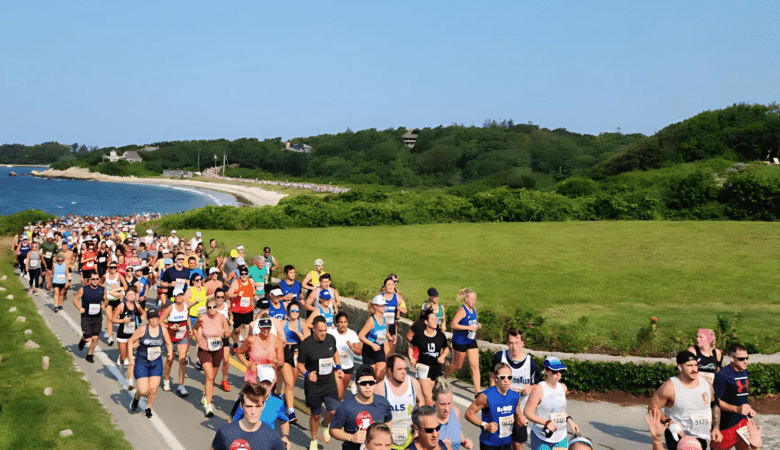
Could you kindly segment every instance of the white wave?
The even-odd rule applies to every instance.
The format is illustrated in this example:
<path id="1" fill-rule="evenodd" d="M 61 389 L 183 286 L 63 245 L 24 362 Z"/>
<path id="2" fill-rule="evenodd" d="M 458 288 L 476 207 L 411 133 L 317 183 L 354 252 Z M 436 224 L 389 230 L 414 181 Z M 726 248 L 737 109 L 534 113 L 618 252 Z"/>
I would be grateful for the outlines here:
<path id="1" fill-rule="evenodd" d="M 215 205 L 220 206 L 224 206 L 225 203 L 220 199 L 209 191 L 190 188 L 170 185 L 159 184 L 154 186 L 176 189 L 181 191 L 185 191 L 195 193 L 204 196 L 208 197 Z M 229 194 L 224 194 L 225 196 L 233 199 L 232 204 L 235 205 L 238 203 L 235 197 Z"/>

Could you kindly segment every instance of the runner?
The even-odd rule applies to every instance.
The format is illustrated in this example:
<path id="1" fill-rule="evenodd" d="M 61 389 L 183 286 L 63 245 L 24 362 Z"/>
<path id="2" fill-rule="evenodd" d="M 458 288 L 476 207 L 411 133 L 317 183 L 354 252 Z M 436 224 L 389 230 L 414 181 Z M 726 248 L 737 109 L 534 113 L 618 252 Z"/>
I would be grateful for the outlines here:
<path id="1" fill-rule="evenodd" d="M 242 333 L 245 330 L 249 331 L 248 325 L 252 322 L 253 316 L 254 304 L 253 297 L 255 289 L 253 281 L 248 278 L 248 268 L 245 266 L 239 266 L 240 279 L 231 286 L 226 295 L 231 305 L 231 310 L 233 314 L 233 330 L 232 335 L 234 352 L 238 347 L 243 340 Z"/>
<path id="2" fill-rule="evenodd" d="M 317 450 L 317 436 L 320 426 L 322 427 L 322 439 L 325 444 L 331 441 L 328 426 L 335 412 L 338 402 L 338 392 L 336 386 L 336 378 L 341 378 L 343 374 L 340 364 L 340 358 L 336 346 L 335 338 L 327 333 L 328 328 L 324 318 L 320 316 L 314 319 L 312 335 L 306 338 L 300 345 L 297 366 L 299 372 L 304 373 L 304 385 L 305 403 L 310 409 L 309 427 L 312 439 L 308 450 Z M 325 416 L 320 425 L 320 419 L 326 410 Z M 325 408 L 321 407 L 324 402 Z"/>
<path id="3" fill-rule="evenodd" d="M 285 401 L 287 408 L 287 414 L 292 423 L 297 421 L 293 407 L 294 403 L 294 391 L 295 383 L 299 375 L 297 364 L 297 356 L 300 343 L 309 336 L 309 329 L 300 318 L 301 305 L 297 301 L 293 301 L 288 304 L 287 309 L 288 314 L 283 328 L 285 336 L 284 361 L 284 365 L 282 370 L 285 387 Z"/>
<path id="4" fill-rule="evenodd" d="M 160 316 L 160 320 L 166 327 L 170 340 L 178 354 L 179 370 L 177 393 L 180 397 L 184 398 L 189 395 L 184 385 L 187 363 L 187 354 L 189 349 L 191 328 L 187 305 L 184 301 L 185 295 L 180 288 L 176 288 L 173 293 L 174 297 L 174 302 L 166 307 Z M 168 359 L 164 366 L 163 391 L 170 391 L 170 375 L 173 363 L 173 359 Z"/>
<path id="5" fill-rule="evenodd" d="M 224 286 L 219 278 L 221 274 L 220 268 L 215 267 L 211 267 L 209 270 L 209 280 L 203 285 L 206 289 L 206 293 L 207 297 L 211 297 L 218 288 L 223 290 Z"/>
<path id="6" fill-rule="evenodd" d="M 389 450 L 392 443 L 390 428 L 385 424 L 380 422 L 376 422 L 371 424 L 366 431 L 365 446 L 368 450 Z"/>
<path id="7" fill-rule="evenodd" d="M 46 269 L 45 276 L 45 289 L 49 291 L 52 289 L 52 279 L 54 263 L 54 257 L 59 253 L 59 247 L 55 241 L 54 243 L 54 235 L 51 231 L 46 234 L 46 241 L 41 244 L 40 248 L 44 256 L 44 265 Z"/>
<path id="8" fill-rule="evenodd" d="M 294 300 L 299 302 L 303 301 L 301 290 L 301 284 L 295 279 L 296 273 L 294 266 L 288 265 L 284 267 L 285 278 L 278 283 L 283 295 L 281 301 L 290 301 Z"/>
<path id="9" fill-rule="evenodd" d="M 127 373 L 129 388 L 130 390 L 134 389 L 134 367 L 130 363 L 129 354 L 131 349 L 128 348 L 128 341 L 133 334 L 140 326 L 142 322 L 146 320 L 146 312 L 137 301 L 135 287 L 130 287 L 126 293 L 124 300 L 120 304 L 114 311 L 114 315 L 113 322 L 118 324 L 117 335 L 117 340 L 119 351 L 119 356 L 117 360 L 117 364 L 120 368 L 124 365 L 127 365 Z"/>
<path id="10" fill-rule="evenodd" d="M 272 318 L 277 320 L 284 321 L 287 317 L 287 311 L 284 304 L 281 300 L 282 294 L 281 290 L 277 288 L 270 291 L 269 294 L 269 306 L 268 313 Z"/>
<path id="11" fill-rule="evenodd" d="M 508 450 L 512 441 L 512 430 L 516 423 L 523 426 L 528 422 L 522 413 L 520 405 L 520 395 L 510 389 L 512 380 L 511 368 L 507 364 L 499 363 L 494 366 L 492 373 L 497 379 L 497 384 L 488 388 L 479 394 L 465 412 L 465 417 L 469 422 L 482 428 L 480 436 L 480 448 L 484 450 L 500 448 Z M 482 411 L 482 422 L 476 416 L 477 411 Z"/>
<path id="12" fill-rule="evenodd" d="M 101 280 L 101 284 L 105 287 L 107 303 L 106 308 L 106 312 L 107 324 L 106 329 L 107 343 L 110 347 L 114 342 L 112 335 L 113 333 L 113 316 L 114 310 L 120 303 L 126 292 L 128 285 L 124 277 L 118 273 L 118 264 L 111 262 L 108 267 L 108 271 Z"/>
<path id="13" fill-rule="evenodd" d="M 230 329 L 225 317 L 217 312 L 217 299 L 208 299 L 207 304 L 207 313 L 199 317 L 193 329 L 198 342 L 198 358 L 202 366 L 205 375 L 204 384 L 204 396 L 201 403 L 204 407 L 204 413 L 206 417 L 213 417 L 212 397 L 216 375 L 225 354 L 223 349 L 224 339 L 230 336 Z"/>
<path id="14" fill-rule="evenodd" d="M 223 374 L 221 386 L 225 392 L 230 392 L 230 385 L 228 381 L 229 364 L 230 356 L 230 342 L 229 338 L 223 338 L 223 349 L 222 374 Z M 228 325 L 232 325 L 232 313 L 226 300 L 226 295 L 223 289 L 220 287 L 214 292 L 213 297 L 216 301 L 217 311 L 227 319 Z M 196 358 L 196 367 L 198 370 L 202 370 L 202 366 L 199 360 Z M 216 372 L 214 376 L 218 375 Z"/>
<path id="15" fill-rule="evenodd" d="M 286 415 L 283 400 L 277 395 L 273 393 L 273 387 L 276 381 L 275 376 L 276 372 L 270 366 L 259 366 L 257 373 L 258 384 L 262 386 L 266 392 L 265 403 L 259 420 L 272 429 L 276 429 L 276 420 L 281 421 L 280 428 L 282 439 L 288 450 L 290 449 L 289 432 L 289 417 Z M 239 420 L 244 416 L 239 397 L 234 406 L 231 412 L 231 416 L 227 421 L 234 422 Z"/>
<path id="16" fill-rule="evenodd" d="M 18 243 L 15 249 L 15 254 L 17 257 L 17 263 L 19 264 L 20 272 L 20 277 L 27 277 L 27 264 L 26 266 L 27 255 L 31 248 L 29 242 L 29 238 L 27 234 L 23 234 Z"/>
<path id="17" fill-rule="evenodd" d="M 167 290 L 158 289 L 158 293 L 161 293 L 160 298 L 161 306 L 166 305 L 167 300 L 172 298 L 174 289 L 178 286 L 184 291 L 188 289 L 190 273 L 190 269 L 184 266 L 186 258 L 183 253 L 176 253 L 173 267 L 167 267 L 161 276 L 159 285 Z M 169 259 L 163 260 L 167 266 Z"/>
<path id="18" fill-rule="evenodd" d="M 432 309 L 424 309 L 422 319 L 426 327 L 422 332 L 415 332 L 412 338 L 411 345 L 408 346 L 408 354 L 411 365 L 415 367 L 425 404 L 434 405 L 433 393 L 434 381 L 443 375 L 443 369 L 449 350 L 446 335 L 437 326 L 437 317 Z"/>
<path id="19" fill-rule="evenodd" d="M 698 363 L 698 373 L 700 378 L 704 378 L 711 384 L 713 383 L 715 374 L 722 368 L 723 353 L 714 347 L 714 342 L 715 338 L 713 330 L 702 328 L 698 330 L 696 341 L 696 345 L 690 346 L 687 350 L 696 355 Z"/>
<path id="20" fill-rule="evenodd" d="M 271 334 L 273 323 L 270 317 L 266 315 L 257 320 L 256 325 L 258 329 L 247 337 L 237 351 L 236 356 L 246 368 L 245 373 L 245 381 L 253 383 L 257 383 L 257 373 L 263 367 L 271 367 L 275 372 L 277 367 L 283 362 L 283 349 L 281 345 L 277 345 L 278 338 Z"/>
<path id="21" fill-rule="evenodd" d="M 395 353 L 396 334 L 396 323 L 399 318 L 401 313 L 406 314 L 407 310 L 404 300 L 397 292 L 396 287 L 398 280 L 397 276 L 391 274 L 384 280 L 381 292 L 386 302 L 386 306 L 384 314 L 387 324 L 387 335 L 388 339 L 385 347 L 385 351 L 387 355 Z"/>
<path id="22" fill-rule="evenodd" d="M 451 450 L 451 446 L 446 444 L 440 439 L 442 426 L 437 420 L 435 408 L 426 405 L 421 407 L 416 407 L 412 412 L 412 419 L 414 426 L 414 430 L 416 437 L 412 443 L 408 447 L 409 450 Z"/>
<path id="23" fill-rule="evenodd" d="M 388 375 L 383 382 L 378 383 L 373 392 L 387 399 L 391 406 L 392 414 L 392 449 L 397 450 L 403 450 L 407 448 L 413 439 L 412 426 L 412 411 L 414 407 L 424 405 L 425 400 L 422 394 L 420 384 L 415 378 L 407 375 L 407 363 L 401 355 L 394 354 L 387 358 Z"/>
<path id="24" fill-rule="evenodd" d="M 453 395 L 449 384 L 445 379 L 440 377 L 436 382 L 433 389 L 433 396 L 436 412 L 436 416 L 441 426 L 440 435 L 440 439 L 446 442 L 449 440 L 452 450 L 458 450 L 461 446 L 467 450 L 473 448 L 473 442 L 462 433 L 462 428 L 459 419 L 460 410 L 453 405 Z"/>
<path id="25" fill-rule="evenodd" d="M 442 330 L 440 331 L 446 332 L 446 314 L 443 307 L 439 302 L 439 293 L 435 287 L 430 287 L 427 292 L 428 297 L 428 301 L 422 305 L 422 310 L 428 309 L 432 309 L 436 315 L 437 319 L 437 326 Z"/>
<path id="26" fill-rule="evenodd" d="M 147 273 L 148 275 L 149 267 L 142 267 L 138 266 L 133 269 L 133 278 L 129 284 L 129 285 L 137 290 L 139 303 L 142 309 L 145 309 L 146 305 L 146 295 L 150 285 Z"/>
<path id="27" fill-rule="evenodd" d="M 370 365 L 360 365 L 355 372 L 357 390 L 356 394 L 348 398 L 337 407 L 334 417 L 330 424 L 330 432 L 332 436 L 342 441 L 342 450 L 360 450 L 366 439 L 366 430 L 372 424 L 378 422 L 385 423 L 392 427 L 393 419 L 393 412 L 390 404 L 387 399 L 379 395 L 375 395 L 374 389 L 377 382 L 374 370 Z M 404 434 L 408 433 L 408 428 L 404 428 Z"/>
<path id="28" fill-rule="evenodd" d="M 479 351 L 476 339 L 476 333 L 481 327 L 477 319 L 477 311 L 475 307 L 476 301 L 476 293 L 469 289 L 463 289 L 458 294 L 457 298 L 463 302 L 462 307 L 457 310 L 451 322 L 452 336 L 452 345 L 454 353 L 453 361 L 445 370 L 444 377 L 446 378 L 456 371 L 460 369 L 467 355 L 468 357 L 472 375 L 472 380 L 475 391 L 475 395 L 479 393 L 481 389 L 480 381 L 481 383 L 479 368 Z"/>
<path id="29" fill-rule="evenodd" d="M 52 278 L 54 313 L 60 311 L 64 302 L 65 293 L 70 288 L 70 275 L 66 261 L 66 257 L 60 252 L 56 257 L 53 267 Z"/>
<path id="30" fill-rule="evenodd" d="M 715 375 L 713 386 L 715 396 L 718 400 L 721 413 L 719 428 L 722 434 L 722 442 L 712 442 L 712 449 L 717 450 L 726 450 L 736 446 L 738 450 L 748 449 L 750 447 L 741 436 L 750 419 L 754 418 L 756 413 L 749 403 L 749 375 L 747 369 L 749 355 L 746 349 L 738 344 L 732 344 L 728 349 L 730 364 L 719 371 Z"/>
<path id="31" fill-rule="evenodd" d="M 319 304 L 314 311 L 310 312 L 307 321 L 307 325 L 310 329 L 312 326 L 312 322 L 315 317 L 324 317 L 329 330 L 335 328 L 335 324 L 334 319 L 335 315 L 338 311 L 334 305 L 329 290 L 321 290 L 319 294 Z"/>
<path id="32" fill-rule="evenodd" d="M 33 242 L 30 250 L 27 254 L 25 263 L 28 270 L 29 278 L 29 289 L 28 293 L 31 295 L 37 294 L 39 286 L 41 288 L 41 282 L 40 278 L 41 274 L 46 268 L 44 265 L 44 255 L 40 249 L 38 242 Z"/>
<path id="33" fill-rule="evenodd" d="M 272 256 L 270 247 L 265 247 L 263 251 L 263 256 L 265 260 L 265 266 L 267 270 L 266 278 L 265 283 L 265 290 L 268 291 L 271 289 L 270 282 L 272 275 L 273 271 L 278 270 L 278 263 L 274 257 Z"/>
<path id="34" fill-rule="evenodd" d="M 303 289 L 307 290 L 309 294 L 319 287 L 319 278 L 323 273 L 324 263 L 322 259 L 316 259 L 314 263 L 315 270 L 308 272 L 304 278 L 301 284 Z"/>
<path id="35" fill-rule="evenodd" d="M 512 378 L 511 389 L 521 395 L 521 410 L 524 410 L 530 394 L 536 385 L 542 381 L 541 373 L 535 360 L 523 351 L 524 345 L 523 335 L 520 330 L 510 329 L 507 333 L 507 342 L 508 349 L 494 354 L 493 365 L 500 363 L 508 364 L 512 372 Z M 528 440 L 527 427 L 516 424 L 512 432 L 512 444 L 513 450 L 522 450 L 522 444 Z M 496 380 L 491 377 L 490 382 L 491 387 L 496 384 Z"/>
<path id="36" fill-rule="evenodd" d="M 669 426 L 665 434 L 666 445 L 669 450 L 676 450 L 680 437 L 673 426 L 684 432 L 684 435 L 696 437 L 703 448 L 707 448 L 707 443 L 711 438 L 714 443 L 721 440 L 719 425 L 720 412 L 714 397 L 712 385 L 699 378 L 697 356 L 687 350 L 677 354 L 676 361 L 679 374 L 663 383 L 650 400 L 648 410 L 659 409 L 663 408 L 662 418 L 661 422 Z"/>
<path id="37" fill-rule="evenodd" d="M 286 450 L 285 444 L 274 430 L 262 423 L 260 419 L 264 406 L 267 393 L 262 386 L 245 383 L 241 391 L 240 401 L 245 416 L 237 422 L 230 423 L 219 428 L 211 445 L 211 450 L 237 450 L 241 449 L 250 450 Z"/>
<path id="38" fill-rule="evenodd" d="M 79 341 L 78 345 L 79 351 L 83 350 L 88 341 L 90 345 L 85 360 L 90 363 L 94 363 L 94 358 L 93 354 L 96 347 L 102 326 L 102 310 L 106 302 L 105 288 L 99 285 L 99 277 L 96 272 L 91 274 L 88 280 L 88 285 L 81 287 L 73 299 L 73 303 L 76 308 L 81 314 L 81 326 L 83 335 L 83 339 Z"/>
<path id="39" fill-rule="evenodd" d="M 260 298 L 265 297 L 265 281 L 267 273 L 267 269 L 265 265 L 265 261 L 262 255 L 258 255 L 253 259 L 254 265 L 249 268 L 249 277 L 253 280 L 255 287 L 255 294 Z"/>
<path id="40" fill-rule="evenodd" d="M 328 331 L 336 340 L 337 347 L 340 357 L 342 368 L 344 375 L 341 380 L 337 380 L 337 385 L 339 401 L 343 401 L 345 392 L 351 380 L 354 367 L 354 360 L 356 356 L 361 354 L 361 344 L 357 333 L 349 328 L 348 317 L 346 313 L 342 311 L 335 315 L 336 328 L 330 328 Z"/>
<path id="41" fill-rule="evenodd" d="M 524 408 L 524 413 L 528 420 L 534 423 L 532 430 L 530 446 L 532 450 L 544 450 L 558 447 L 567 448 L 567 435 L 566 424 L 570 424 L 575 434 L 579 433 L 579 428 L 573 420 L 566 412 L 566 385 L 560 382 L 562 372 L 567 369 L 557 357 L 547 357 L 544 362 L 545 380 L 535 386 Z"/>
<path id="42" fill-rule="evenodd" d="M 320 296 L 327 292 L 333 300 L 333 303 L 336 308 L 341 308 L 341 303 L 339 294 L 337 290 L 331 286 L 332 279 L 330 273 L 324 273 L 319 276 L 319 286 L 308 294 L 306 301 L 306 307 L 307 311 L 314 311 L 318 308 Z"/>
<path id="43" fill-rule="evenodd" d="M 200 273 L 192 273 L 190 279 L 190 287 L 184 295 L 184 301 L 187 305 L 189 309 L 190 325 L 193 327 L 198 317 L 206 313 L 206 302 L 209 296 L 207 288 L 203 286 L 204 278 Z"/>
<path id="44" fill-rule="evenodd" d="M 361 329 L 358 335 L 363 344 L 361 352 L 364 364 L 372 365 L 379 381 L 383 380 L 386 364 L 385 343 L 388 339 L 385 312 L 385 308 L 386 302 L 383 295 L 379 294 L 372 299 L 368 306 L 368 310 L 369 318 Z"/>
<path id="45" fill-rule="evenodd" d="M 167 348 L 167 360 L 173 360 L 173 351 L 169 336 L 160 325 L 159 314 L 155 309 L 147 312 L 148 324 L 140 327 L 135 331 L 128 341 L 128 348 L 133 348 L 138 342 L 138 348 L 135 356 L 130 352 L 129 357 L 131 366 L 134 366 L 134 377 L 137 384 L 137 388 L 130 406 L 130 411 L 136 411 L 141 397 L 148 397 L 145 412 L 146 418 L 152 418 L 151 408 L 155 400 L 163 371 L 163 364 L 161 358 L 161 353 L 163 345 Z M 96 273 L 93 277 L 97 277 Z"/>

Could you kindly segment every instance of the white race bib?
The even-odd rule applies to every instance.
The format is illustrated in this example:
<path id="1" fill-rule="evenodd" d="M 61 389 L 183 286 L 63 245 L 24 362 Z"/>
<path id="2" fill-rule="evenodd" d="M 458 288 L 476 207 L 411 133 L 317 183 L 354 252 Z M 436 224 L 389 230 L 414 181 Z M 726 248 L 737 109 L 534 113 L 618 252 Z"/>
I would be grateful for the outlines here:
<path id="1" fill-rule="evenodd" d="M 222 338 L 218 337 L 213 337 L 211 338 L 207 338 L 207 345 L 208 351 L 213 351 L 211 352 L 217 351 L 221 349 L 223 344 Z"/>
<path id="2" fill-rule="evenodd" d="M 100 304 L 94 303 L 89 305 L 88 312 L 89 315 L 98 315 L 100 312 Z"/>
<path id="3" fill-rule="evenodd" d="M 408 430 L 402 429 L 397 429 L 395 428 L 391 430 L 392 436 L 392 440 L 395 445 L 400 446 L 405 444 L 408 437 Z"/>
<path id="4" fill-rule="evenodd" d="M 746 425 L 742 427 L 737 429 L 737 434 L 742 438 L 744 442 L 750 445 L 749 439 L 750 435 L 750 434 Z"/>
<path id="5" fill-rule="evenodd" d="M 66 281 L 66 276 L 65 274 L 57 273 L 59 274 L 55 274 L 55 281 L 58 283 L 65 283 Z"/>
<path id="6" fill-rule="evenodd" d="M 387 333 L 386 329 L 378 331 L 376 338 L 376 343 L 381 346 L 382 345 L 387 341 L 387 337 L 386 333 Z"/>
<path id="7" fill-rule="evenodd" d="M 126 334 L 132 334 L 136 329 L 136 325 L 135 321 L 131 318 L 130 322 L 124 324 L 124 330 Z"/>
<path id="8" fill-rule="evenodd" d="M 159 347 L 150 347 L 148 348 L 147 349 L 147 359 L 148 361 L 152 361 L 158 359 L 161 355 L 161 348 Z"/>
<path id="9" fill-rule="evenodd" d="M 341 360 L 342 365 L 343 365 L 347 362 L 351 361 L 351 356 L 347 353 L 349 352 L 339 350 L 340 362 Z"/>
<path id="10" fill-rule="evenodd" d="M 472 340 L 476 338 L 476 332 L 474 331 L 469 331 L 467 334 L 467 338 L 470 340 Z M 469 323 L 470 326 L 475 325 L 477 325 L 477 321 L 475 320 L 470 320 Z"/>
<path id="11" fill-rule="evenodd" d="M 711 419 L 712 419 L 710 414 L 701 414 L 697 415 L 691 415 L 692 425 L 693 429 L 691 430 L 692 434 L 697 435 L 708 435 L 711 429 Z"/>
<path id="12" fill-rule="evenodd" d="M 424 379 L 428 378 L 428 375 L 430 367 L 427 365 L 418 362 L 416 366 L 416 371 L 418 380 L 419 379 Z"/>
<path id="13" fill-rule="evenodd" d="M 243 308 L 249 307 L 251 304 L 251 297 L 241 297 L 239 305 Z"/>
<path id="14" fill-rule="evenodd" d="M 550 414 L 550 420 L 556 423 L 557 428 L 560 429 L 566 426 L 566 413 L 564 412 L 554 412 Z"/>
<path id="15" fill-rule="evenodd" d="M 99 257 L 98 260 L 99 263 L 105 263 L 106 261 L 106 257 Z"/>
<path id="16" fill-rule="evenodd" d="M 176 279 L 176 283 L 177 287 L 183 287 L 184 284 L 186 284 L 186 279 L 180 278 L 178 279 Z"/>
<path id="17" fill-rule="evenodd" d="M 179 340 L 183 339 L 187 331 L 186 325 L 184 328 L 181 328 L 185 324 L 179 324 L 180 328 L 178 330 L 177 328 L 175 335 L 175 339 Z"/>
<path id="18" fill-rule="evenodd" d="M 46 259 L 51 259 L 52 257 L 52 252 L 46 252 L 44 255 Z"/>
<path id="19" fill-rule="evenodd" d="M 332 374 L 334 367 L 334 362 L 333 358 L 320 358 L 319 361 L 319 365 L 318 376 L 322 376 Z"/>
<path id="20" fill-rule="evenodd" d="M 385 320 L 387 325 L 393 325 L 395 322 L 395 313 L 393 312 L 385 312 L 384 315 Z"/>
<path id="21" fill-rule="evenodd" d="M 511 435 L 514 422 L 514 416 L 499 417 L 499 438 L 505 438 Z"/>

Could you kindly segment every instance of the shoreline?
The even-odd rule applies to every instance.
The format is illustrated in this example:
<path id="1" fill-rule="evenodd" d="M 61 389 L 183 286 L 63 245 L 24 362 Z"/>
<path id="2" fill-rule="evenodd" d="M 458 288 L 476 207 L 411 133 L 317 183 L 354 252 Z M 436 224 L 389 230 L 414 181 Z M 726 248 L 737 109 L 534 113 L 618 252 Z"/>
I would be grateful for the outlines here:
<path id="1" fill-rule="evenodd" d="M 279 200 L 288 195 L 255 187 L 220 183 L 213 183 L 183 179 L 157 178 L 134 178 L 113 176 L 90 172 L 84 168 L 72 167 L 64 171 L 50 169 L 43 171 L 31 171 L 32 176 L 44 178 L 74 179 L 104 182 L 165 186 L 213 191 L 233 196 L 241 206 L 259 207 L 278 204 Z"/>

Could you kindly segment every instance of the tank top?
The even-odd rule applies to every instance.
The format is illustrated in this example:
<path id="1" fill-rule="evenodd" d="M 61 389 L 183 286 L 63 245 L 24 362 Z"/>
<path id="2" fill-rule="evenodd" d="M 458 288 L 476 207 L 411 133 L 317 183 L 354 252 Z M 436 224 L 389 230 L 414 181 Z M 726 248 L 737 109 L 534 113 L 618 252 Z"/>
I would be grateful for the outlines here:
<path id="1" fill-rule="evenodd" d="M 132 302 L 125 302 L 123 304 L 123 309 L 119 316 L 120 321 L 130 316 L 131 320 L 127 323 L 120 323 L 117 332 L 117 337 L 123 339 L 127 339 L 132 336 L 132 335 L 140 324 L 140 313 L 137 305 Z M 134 305 L 132 309 L 128 308 L 130 304 Z"/>
<path id="2" fill-rule="evenodd" d="M 104 295 L 104 289 L 101 285 L 93 289 L 90 285 L 83 286 L 83 292 L 81 304 L 85 311 L 84 315 L 93 316 L 101 316 L 102 312 L 101 307 Z"/>
<path id="3" fill-rule="evenodd" d="M 386 323 L 391 326 L 395 324 L 396 312 L 398 308 L 398 304 L 397 293 L 393 293 L 390 299 L 385 298 L 386 302 L 384 315 Z"/>
<path id="4" fill-rule="evenodd" d="M 186 325 L 189 319 L 188 315 L 188 311 L 185 305 L 182 303 L 182 310 L 178 309 L 177 303 L 174 303 L 170 313 L 167 318 L 168 325 L 178 325 L 180 326 L 178 330 L 168 328 L 168 332 L 171 339 L 172 343 L 176 343 L 186 338 L 188 331 Z"/>
<path id="5" fill-rule="evenodd" d="M 289 328 L 290 321 L 286 321 L 284 327 L 285 339 L 286 337 L 286 343 L 293 344 L 300 344 L 301 341 L 298 335 L 294 331 Z M 298 320 L 298 332 L 303 334 L 303 331 L 300 320 Z"/>
<path id="6" fill-rule="evenodd" d="M 461 443 L 461 431 L 462 433 L 461 425 L 456 415 L 454 410 L 451 410 L 448 419 L 446 423 L 441 424 L 440 435 L 439 439 L 443 441 L 448 438 L 450 439 L 452 450 L 459 450 Z"/>
<path id="7" fill-rule="evenodd" d="M 412 378 L 407 377 L 407 389 L 400 395 L 396 395 L 392 390 L 387 378 L 384 379 L 386 398 L 390 404 L 392 413 L 392 448 L 398 450 L 403 450 L 407 448 L 413 439 L 413 433 L 411 415 L 412 409 L 416 404 Z"/>
<path id="8" fill-rule="evenodd" d="M 533 384 L 531 377 L 531 357 L 528 355 L 521 361 L 519 367 L 516 368 L 517 363 L 509 357 L 509 350 L 503 350 L 501 357 L 501 362 L 508 365 L 512 372 L 512 378 L 511 389 L 520 391 L 527 385 Z M 521 407 L 523 410 L 528 399 L 528 395 L 520 394 L 522 398 Z"/>
<path id="9" fill-rule="evenodd" d="M 444 316 L 443 314 L 444 312 L 442 305 L 439 303 L 440 304 L 436 304 L 437 308 L 434 312 L 437 318 L 437 325 L 440 329 L 443 322 Z M 430 302 L 425 302 L 422 307 L 422 310 L 429 309 L 433 308 L 432 307 L 432 303 Z M 454 446 L 452 450 L 455 450 Z"/>
<path id="10" fill-rule="evenodd" d="M 217 307 L 217 311 L 225 317 L 225 319 L 229 320 L 230 316 L 229 315 L 229 306 L 227 303 L 223 303 L 222 308 Z"/>
<path id="11" fill-rule="evenodd" d="M 545 437 L 543 433 L 543 424 L 533 423 L 532 432 L 541 440 L 546 442 L 555 443 L 562 441 L 567 435 L 566 411 L 567 403 L 562 383 L 558 383 L 555 388 L 550 387 L 546 381 L 539 383 L 543 389 L 543 395 L 539 404 L 536 409 L 536 414 L 546 420 L 555 421 L 557 429 L 550 438 Z"/>
<path id="12" fill-rule="evenodd" d="M 322 305 L 318 306 L 319 311 L 322 316 L 326 319 L 326 324 L 329 328 L 333 328 L 334 326 L 334 317 L 333 306 L 332 304 L 328 306 L 328 311 L 323 310 Z"/>
<path id="13" fill-rule="evenodd" d="M 374 326 L 366 335 L 366 339 L 373 343 L 381 345 L 387 340 L 387 324 L 386 319 L 384 316 L 382 325 L 379 325 L 378 321 L 374 315 L 371 316 L 374 322 Z"/>
<path id="14" fill-rule="evenodd" d="M 220 315 L 216 315 L 212 318 L 207 314 L 200 317 L 198 320 L 201 320 L 201 329 L 200 336 L 198 340 L 199 349 L 214 352 L 222 349 L 222 339 L 224 336 L 223 319 Z"/>
<path id="15" fill-rule="evenodd" d="M 108 260 L 109 254 L 107 250 L 99 250 L 97 253 L 97 261 L 99 266 L 104 267 L 108 265 Z"/>
<path id="16" fill-rule="evenodd" d="M 59 264 L 55 262 L 53 269 L 53 284 L 66 284 L 67 280 L 67 268 L 66 263 Z"/>
<path id="17" fill-rule="evenodd" d="M 319 276 L 318 276 L 316 271 L 312 271 L 308 272 L 311 274 L 311 279 L 310 284 L 316 288 L 318 285 L 319 287 Z"/>
<path id="18" fill-rule="evenodd" d="M 230 300 L 232 313 L 245 314 L 253 312 L 254 306 L 252 301 L 254 293 L 251 283 L 248 281 L 244 285 L 239 279 L 236 292 L 239 296 Z"/>
<path id="19" fill-rule="evenodd" d="M 113 290 L 118 289 L 122 287 L 121 283 L 119 280 L 119 274 L 116 274 L 113 280 L 111 279 L 109 274 L 106 274 L 105 281 L 105 287 L 107 291 L 107 299 L 110 301 L 116 300 L 118 298 L 110 294 L 110 291 Z"/>
<path id="20" fill-rule="evenodd" d="M 165 344 L 164 338 L 162 334 L 163 330 L 159 326 L 157 332 L 157 336 L 152 336 L 150 333 L 150 326 L 147 325 L 144 335 L 139 341 L 139 345 L 137 352 L 138 357 L 145 359 L 148 361 L 154 361 L 160 358 L 162 352 L 162 348 Z"/>
<path id="21" fill-rule="evenodd" d="M 480 443 L 491 446 L 500 447 L 511 445 L 512 439 L 512 430 L 514 425 L 515 411 L 520 398 L 519 394 L 511 390 L 507 391 L 506 395 L 502 395 L 498 390 L 496 385 L 482 391 L 488 401 L 488 407 L 482 410 L 482 420 L 489 423 L 494 422 L 499 425 L 498 430 L 494 433 L 483 430 L 479 436 Z"/>
<path id="22" fill-rule="evenodd" d="M 25 245 L 24 244 L 20 244 L 19 248 L 20 252 L 20 256 L 26 257 L 29 252 L 30 252 L 31 248 L 31 247 L 29 244 Z"/>
<path id="23" fill-rule="evenodd" d="M 192 317 L 198 317 L 206 313 L 206 307 L 207 297 L 206 288 L 202 286 L 199 288 L 191 285 L 190 290 L 192 292 L 191 297 L 191 301 L 195 301 L 195 304 L 189 308 L 189 315 Z"/>
<path id="24" fill-rule="evenodd" d="M 245 371 L 245 381 L 257 383 L 257 365 L 271 365 L 273 360 L 275 349 L 273 343 L 273 337 L 269 336 L 268 342 L 264 344 L 258 336 L 250 347 L 249 354 L 249 361 L 255 368 L 255 372 Z"/>
<path id="25" fill-rule="evenodd" d="M 278 308 L 273 305 L 273 302 L 269 302 L 269 310 L 268 315 L 272 318 L 280 320 L 285 320 L 287 317 L 287 312 L 283 302 L 279 302 L 279 306 Z"/>
<path id="26" fill-rule="evenodd" d="M 711 413 L 710 404 L 711 400 L 710 395 L 711 385 L 704 380 L 700 379 L 697 387 L 693 388 L 686 388 L 682 383 L 677 376 L 670 378 L 675 390 L 675 403 L 670 407 L 664 407 L 664 413 L 675 422 L 679 423 L 683 428 L 686 435 L 692 435 L 697 438 L 707 440 L 711 437 L 710 433 L 712 417 Z"/>
<path id="27" fill-rule="evenodd" d="M 717 351 L 713 348 L 709 357 L 702 354 L 698 346 L 695 346 L 697 360 L 699 364 L 699 375 L 707 378 L 712 383 L 715 374 L 722 366 L 722 354 L 720 360 L 717 359 Z"/>
<path id="28" fill-rule="evenodd" d="M 37 251 L 31 251 L 29 254 L 29 269 L 37 269 L 41 267 L 41 260 L 40 253 Z"/>
<path id="29" fill-rule="evenodd" d="M 472 331 L 462 330 L 453 330 L 452 335 L 452 343 L 459 345 L 467 345 L 476 341 L 476 333 Z M 466 314 L 458 323 L 460 326 L 477 325 L 477 314 L 476 309 L 469 311 L 465 304 L 462 307 Z"/>
<path id="30" fill-rule="evenodd" d="M 95 266 L 94 259 L 91 261 L 85 261 L 82 266 L 82 270 L 92 270 Z M 91 258 L 95 258 L 96 255 L 94 251 L 87 250 L 83 255 L 83 259 L 85 260 Z"/>

